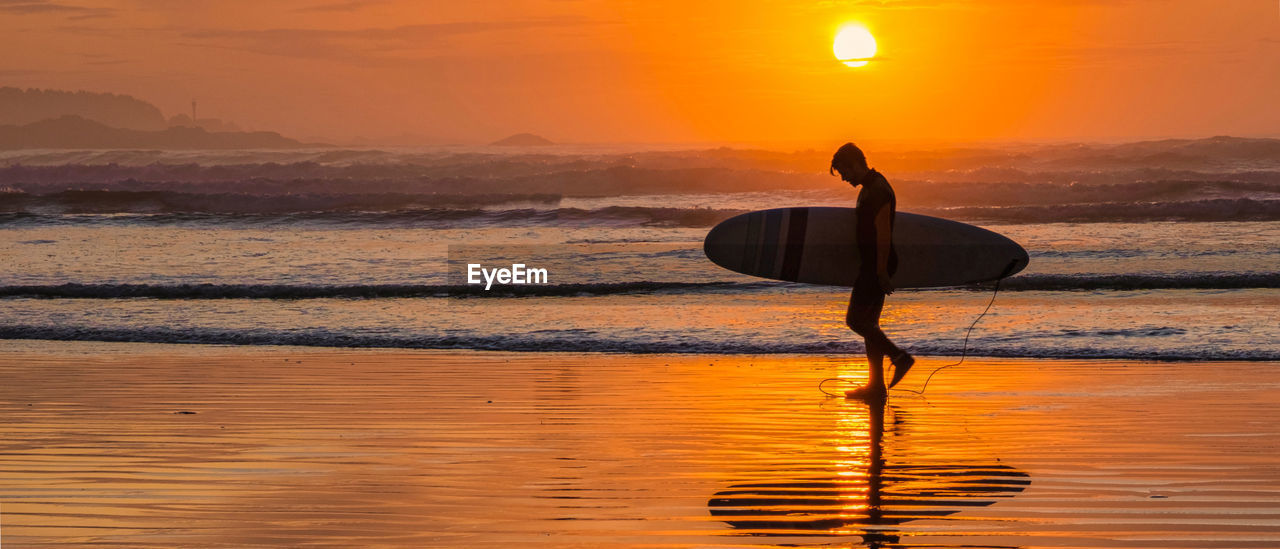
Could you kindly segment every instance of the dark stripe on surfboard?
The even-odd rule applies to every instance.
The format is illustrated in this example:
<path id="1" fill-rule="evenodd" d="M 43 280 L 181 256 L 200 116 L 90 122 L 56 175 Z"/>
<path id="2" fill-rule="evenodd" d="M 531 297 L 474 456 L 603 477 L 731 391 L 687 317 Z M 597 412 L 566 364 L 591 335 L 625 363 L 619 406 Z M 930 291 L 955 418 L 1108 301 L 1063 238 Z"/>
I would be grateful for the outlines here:
<path id="1" fill-rule="evenodd" d="M 791 211 L 786 239 L 781 275 L 785 279 L 795 279 L 799 276 L 809 212 L 808 208 L 797 208 Z"/>
<path id="2" fill-rule="evenodd" d="M 776 273 L 775 269 L 779 240 L 783 217 L 786 210 L 769 210 L 765 212 L 764 235 L 761 247 L 758 270 L 765 273 Z"/>
<path id="3" fill-rule="evenodd" d="M 742 257 L 742 265 L 744 271 L 749 271 L 755 269 L 757 265 L 759 248 L 762 244 L 761 231 L 764 214 L 762 213 L 747 215 L 747 227 Z"/>

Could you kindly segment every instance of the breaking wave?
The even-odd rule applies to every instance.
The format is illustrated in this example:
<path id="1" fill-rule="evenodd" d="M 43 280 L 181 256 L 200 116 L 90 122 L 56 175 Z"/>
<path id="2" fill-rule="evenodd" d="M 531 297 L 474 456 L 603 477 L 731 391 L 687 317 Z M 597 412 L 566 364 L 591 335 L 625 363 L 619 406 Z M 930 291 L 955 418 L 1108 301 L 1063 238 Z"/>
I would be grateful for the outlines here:
<path id="1" fill-rule="evenodd" d="M 306 193 L 273 195 L 233 193 L 201 193 L 166 191 L 83 190 L 68 190 L 47 194 L 32 194 L 24 192 L 0 193 L 0 211 L 60 214 L 113 213 L 207 213 L 211 214 L 341 212 L 389 212 L 414 209 L 482 209 L 513 205 L 555 207 L 563 198 L 557 194 L 517 194 L 369 193 L 329 194 Z"/>
<path id="2" fill-rule="evenodd" d="M 794 343 L 741 341 L 711 341 L 688 338 L 606 339 L 585 337 L 574 333 L 501 334 L 497 335 L 367 334 L 323 330 L 245 331 L 198 328 L 110 328 L 0 324 L 0 339 L 233 345 L 368 348 L 479 350 L 524 352 L 594 352 L 648 354 L 857 354 L 862 352 L 862 345 L 849 341 L 835 341 Z M 1193 351 L 1186 349 L 1123 348 L 1105 349 L 1085 343 L 1079 346 L 1057 345 L 1049 347 L 1002 342 L 970 342 L 968 356 L 1090 359 L 1094 358 L 1184 361 L 1224 360 L 1268 361 L 1280 360 L 1280 353 L 1266 349 L 1230 350 L 1200 347 Z M 963 342 L 916 343 L 911 350 L 920 355 L 956 356 L 964 351 Z"/>
<path id="3" fill-rule="evenodd" d="M 710 227 L 723 220 L 748 211 L 742 209 L 615 206 L 588 209 L 555 207 L 558 199 L 535 196 L 510 199 L 505 208 L 483 207 L 464 201 L 444 202 L 439 198 L 405 195 L 363 197 L 313 196 L 261 197 L 230 197 L 223 195 L 158 195 L 139 193 L 123 198 L 107 192 L 91 200 L 79 196 L 75 200 L 17 197 L 0 193 L 0 225 L 175 225 L 198 224 L 235 225 L 287 225 L 292 224 L 359 225 L 401 227 L 489 227 L 512 226 L 633 226 Z M 1040 206 L 914 208 L 915 213 L 968 221 L 1019 224 L 1061 222 L 1091 223 L 1101 222 L 1182 221 L 1187 222 L 1280 221 L 1280 201 L 1239 198 L 1178 202 L 1079 204 Z"/>
<path id="4" fill-rule="evenodd" d="M 1016 223 L 1069 222 L 1079 223 L 1141 221 L 1183 221 L 1200 222 L 1243 221 L 1280 221 L 1280 199 L 1223 198 L 1219 199 L 1169 202 L 1114 202 L 1090 204 L 1062 204 L 1037 206 L 977 207 L 937 208 L 924 210 L 925 213 L 948 218 Z"/>
<path id="5" fill-rule="evenodd" d="M 743 283 L 729 282 L 665 282 L 637 281 L 631 282 L 507 286 L 486 290 L 480 285 L 349 285 L 189 284 L 167 285 L 139 284 L 83 284 L 0 286 L 0 298 L 87 299 L 148 298 L 155 299 L 343 299 L 424 298 L 458 296 L 483 297 L 559 297 L 654 293 L 678 293 L 744 291 L 786 284 L 766 282 Z"/>
<path id="6" fill-rule="evenodd" d="M 747 282 L 723 281 L 693 282 L 656 281 L 632 281 L 628 282 L 531 285 L 495 287 L 487 292 L 481 285 L 404 285 L 400 284 L 358 285 L 194 284 L 80 284 L 0 286 L 0 298 L 73 299 L 107 299 L 140 298 L 173 300 L 192 299 L 369 299 L 459 297 L 559 297 L 643 294 L 748 293 L 807 288 L 816 291 L 844 291 L 826 287 L 771 281 Z M 1001 282 L 1001 291 L 1133 291 L 1168 289 L 1280 289 L 1280 272 L 1265 273 L 1200 273 L 1172 275 L 1019 275 Z M 988 291 L 992 285 L 988 283 L 960 288 L 961 290 Z"/>
<path id="7" fill-rule="evenodd" d="M 1001 282 L 1001 291 L 1078 291 L 1099 290 L 1132 291 L 1166 289 L 1257 289 L 1280 288 L 1280 272 L 1248 273 L 1209 273 L 1166 274 L 1068 275 L 1030 274 L 1011 277 Z"/>
<path id="8" fill-rule="evenodd" d="M 405 209 L 382 211 L 305 211 L 288 213 L 238 212 L 233 213 L 192 211 L 141 213 L 134 212 L 52 213 L 25 211 L 0 212 L 0 224 L 41 226 L 52 225 L 142 225 L 146 226 L 189 225 L 261 226 L 318 225 L 424 228 L 513 227 L 528 226 L 615 226 L 707 227 L 745 211 L 702 208 L 665 208 L 625 206 L 611 206 L 597 209 L 567 208 L 465 209 L 445 208 Z"/>

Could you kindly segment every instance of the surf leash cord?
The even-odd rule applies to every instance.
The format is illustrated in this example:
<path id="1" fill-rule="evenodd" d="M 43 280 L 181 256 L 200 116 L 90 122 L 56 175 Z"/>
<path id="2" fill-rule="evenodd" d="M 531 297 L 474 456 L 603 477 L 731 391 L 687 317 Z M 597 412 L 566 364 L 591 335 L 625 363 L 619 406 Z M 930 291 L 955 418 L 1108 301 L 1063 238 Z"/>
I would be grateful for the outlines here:
<path id="1" fill-rule="evenodd" d="M 967 349 L 971 333 L 978 323 L 989 311 L 993 305 L 999 290 L 1001 283 L 1015 264 L 1011 264 L 1005 271 L 1006 275 L 1000 277 L 996 281 L 992 296 L 984 309 L 970 325 L 967 330 L 962 346 L 962 353 L 959 361 L 938 367 L 931 372 L 919 390 L 900 388 L 888 389 L 892 391 L 902 391 L 923 395 L 931 379 L 942 370 L 961 365 L 967 357 Z M 841 397 L 846 395 L 830 392 L 824 388 L 824 384 L 831 382 L 845 382 L 849 380 L 842 378 L 827 378 L 820 381 L 818 385 L 819 391 L 828 396 Z"/>

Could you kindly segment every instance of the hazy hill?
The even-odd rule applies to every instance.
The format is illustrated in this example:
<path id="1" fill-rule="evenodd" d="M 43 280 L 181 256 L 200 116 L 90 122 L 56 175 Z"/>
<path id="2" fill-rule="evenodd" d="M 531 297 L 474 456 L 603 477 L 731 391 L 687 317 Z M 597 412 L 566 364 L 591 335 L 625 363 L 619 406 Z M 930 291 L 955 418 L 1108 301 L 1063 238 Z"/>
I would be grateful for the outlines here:
<path id="1" fill-rule="evenodd" d="M 79 91 L 75 92 L 57 90 L 23 89 L 11 87 L 0 87 L 0 125 L 21 125 L 69 115 L 74 115 L 114 127 L 137 130 L 162 130 L 168 126 L 160 110 L 152 104 L 127 95 Z"/>
<path id="2" fill-rule="evenodd" d="M 273 132 L 209 132 L 201 128 L 185 127 L 173 127 L 157 131 L 150 131 L 116 128 L 77 116 L 65 116 L 23 125 L 0 125 L 0 149 L 36 149 L 40 148 L 59 149 L 69 148 L 100 149 L 270 149 L 309 147 L 322 145 L 302 143 Z"/>
<path id="3" fill-rule="evenodd" d="M 492 143 L 490 145 L 499 146 L 543 146 L 554 145 L 555 143 L 543 137 L 534 134 L 526 133 L 519 133 Z"/>

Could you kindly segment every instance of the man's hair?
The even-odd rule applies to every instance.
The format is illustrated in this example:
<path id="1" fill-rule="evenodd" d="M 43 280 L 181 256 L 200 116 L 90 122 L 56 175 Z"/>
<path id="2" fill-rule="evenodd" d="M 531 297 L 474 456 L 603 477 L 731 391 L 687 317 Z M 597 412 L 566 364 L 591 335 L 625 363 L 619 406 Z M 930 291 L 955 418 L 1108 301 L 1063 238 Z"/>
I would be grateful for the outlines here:
<path id="1" fill-rule="evenodd" d="M 853 163 L 859 164 L 863 166 L 867 165 L 864 153 L 853 142 L 848 142 L 840 147 L 833 156 L 829 171 L 833 176 L 838 165 Z"/>

